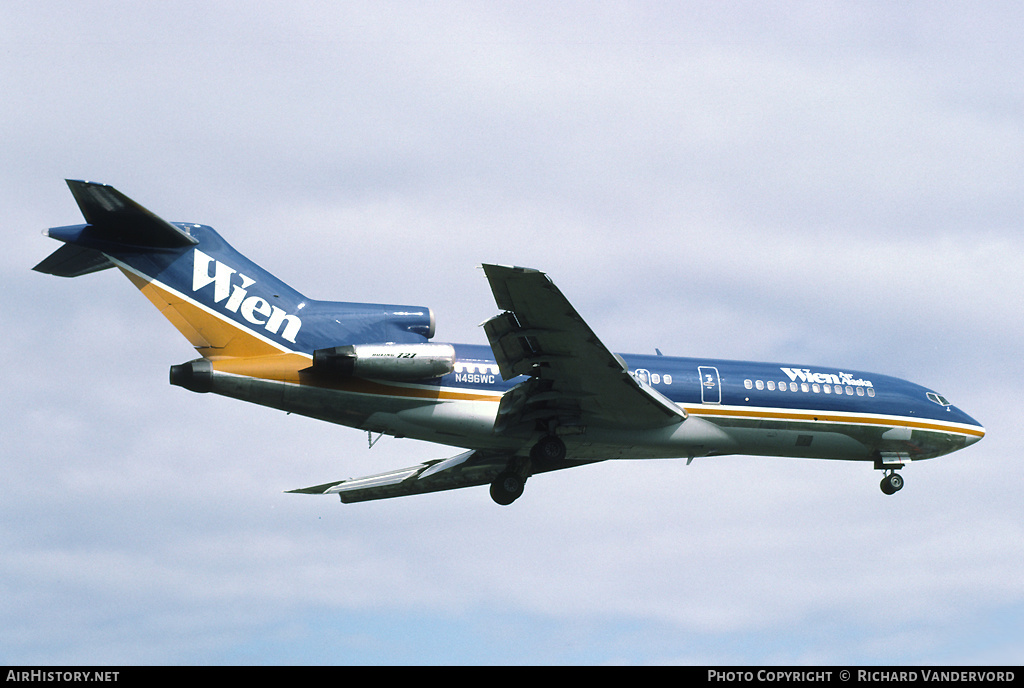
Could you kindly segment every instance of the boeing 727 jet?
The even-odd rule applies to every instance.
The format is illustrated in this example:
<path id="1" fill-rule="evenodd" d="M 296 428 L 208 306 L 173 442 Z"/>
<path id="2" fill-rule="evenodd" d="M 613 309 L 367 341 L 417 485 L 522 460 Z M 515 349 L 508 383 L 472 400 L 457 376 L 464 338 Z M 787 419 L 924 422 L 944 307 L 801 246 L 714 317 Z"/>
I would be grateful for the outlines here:
<path id="1" fill-rule="evenodd" d="M 866 461 L 882 472 L 881 491 L 890 495 L 904 487 L 898 470 L 910 461 L 942 456 L 977 442 L 986 430 L 935 390 L 890 376 L 826 366 L 611 353 L 544 272 L 520 267 L 482 265 L 500 313 L 481 324 L 489 345 L 434 343 L 435 320 L 429 307 L 320 301 L 299 293 L 233 249 L 209 225 L 167 222 L 110 186 L 70 179 L 67 183 L 87 223 L 48 229 L 46 235 L 64 244 L 34 268 L 41 272 L 70 278 L 116 266 L 194 346 L 200 357 L 170 368 L 170 383 L 195 392 L 218 394 L 379 434 L 413 438 L 460 448 L 458 455 L 367 477 L 329 482 L 290 492 L 336 495 L 345 503 L 485 485 L 497 504 L 512 504 L 533 475 L 608 460 L 711 457 L 733 454 Z"/>

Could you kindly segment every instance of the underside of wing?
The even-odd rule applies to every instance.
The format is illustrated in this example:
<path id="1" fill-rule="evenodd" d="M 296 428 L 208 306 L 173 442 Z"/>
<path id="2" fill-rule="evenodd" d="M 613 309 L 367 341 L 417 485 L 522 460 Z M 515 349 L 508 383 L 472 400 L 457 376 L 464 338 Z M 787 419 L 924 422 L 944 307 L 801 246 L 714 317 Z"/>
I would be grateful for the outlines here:
<path id="1" fill-rule="evenodd" d="M 343 503 L 349 503 L 376 500 L 490 484 L 500 475 L 510 470 L 510 456 L 505 454 L 474 451 L 468 451 L 450 458 L 425 462 L 421 464 L 376 475 L 339 481 L 288 491 L 292 493 L 313 494 L 337 494 Z M 584 465 L 593 461 L 562 461 L 548 462 L 539 473 Z"/>
<path id="2" fill-rule="evenodd" d="M 687 416 L 684 410 L 649 386 L 633 377 L 622 359 L 608 350 L 560 291 L 543 272 L 524 268 L 483 265 L 497 304 L 503 312 L 483 324 L 501 373 L 505 380 L 524 375 L 530 377 L 509 391 L 502 400 L 495 430 L 502 432 L 549 430 L 555 426 L 565 432 L 582 431 L 588 424 L 599 423 L 605 427 L 638 429 L 660 427 L 679 422 Z"/>
<path id="3" fill-rule="evenodd" d="M 376 475 L 339 481 L 316 486 L 288 491 L 294 493 L 317 494 L 337 494 L 344 503 L 374 500 L 489 484 L 507 466 L 509 456 L 495 454 L 485 454 L 474 451 L 468 451 L 447 459 L 430 461 L 414 466 Z"/>

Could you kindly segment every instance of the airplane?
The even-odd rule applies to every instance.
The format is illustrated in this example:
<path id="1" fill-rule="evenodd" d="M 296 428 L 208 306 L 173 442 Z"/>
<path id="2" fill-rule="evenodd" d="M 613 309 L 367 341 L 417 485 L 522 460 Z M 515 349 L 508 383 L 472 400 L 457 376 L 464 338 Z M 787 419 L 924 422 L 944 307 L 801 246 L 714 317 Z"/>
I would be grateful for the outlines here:
<path id="1" fill-rule="evenodd" d="M 314 300 L 300 293 L 236 251 L 209 225 L 165 221 L 111 186 L 87 181 L 66 180 L 87 223 L 51 228 L 43 233 L 64 244 L 33 268 L 42 273 L 73 278 L 116 266 L 198 351 L 199 358 L 170 367 L 170 383 L 198 393 L 217 394 L 358 429 L 379 436 L 408 437 L 463 449 L 457 455 L 371 476 L 329 482 L 287 492 L 337 495 L 344 504 L 489 484 L 495 503 L 508 506 L 522 495 L 526 481 L 535 475 L 613 459 L 686 458 L 745 455 L 864 461 L 883 472 L 880 489 L 889 496 L 905 485 L 898 471 L 911 461 L 938 457 L 971 445 L 983 437 L 986 429 L 936 391 L 895 377 L 828 366 L 758 362 L 611 353 L 546 274 L 534 269 L 488 264 L 482 266 L 500 313 L 481 324 L 489 345 L 434 343 L 435 317 L 428 307 Z"/>

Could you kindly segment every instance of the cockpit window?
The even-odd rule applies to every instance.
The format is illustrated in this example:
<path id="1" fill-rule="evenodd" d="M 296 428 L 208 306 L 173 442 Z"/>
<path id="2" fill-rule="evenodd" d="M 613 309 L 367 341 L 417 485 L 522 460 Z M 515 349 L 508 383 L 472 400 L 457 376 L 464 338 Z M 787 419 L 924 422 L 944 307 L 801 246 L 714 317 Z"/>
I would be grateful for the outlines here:
<path id="1" fill-rule="evenodd" d="M 927 398 L 933 402 L 938 404 L 942 406 L 949 406 L 952 404 L 946 398 L 936 393 L 932 392 L 927 392 Z"/>

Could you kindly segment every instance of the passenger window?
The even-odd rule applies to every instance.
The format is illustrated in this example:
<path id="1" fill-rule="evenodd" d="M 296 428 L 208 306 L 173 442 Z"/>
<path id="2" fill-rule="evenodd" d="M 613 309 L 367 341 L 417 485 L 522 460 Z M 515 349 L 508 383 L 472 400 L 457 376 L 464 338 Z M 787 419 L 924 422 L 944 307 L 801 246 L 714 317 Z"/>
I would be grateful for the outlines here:
<path id="1" fill-rule="evenodd" d="M 775 390 L 775 382 L 770 380 L 767 382 L 767 386 L 768 390 L 773 391 Z"/>
<path id="2" fill-rule="evenodd" d="M 819 384 L 815 383 L 814 382 L 811 386 L 814 393 L 818 393 L 820 392 L 820 388 Z"/>
<path id="3" fill-rule="evenodd" d="M 846 386 L 846 394 L 851 396 L 854 394 L 852 386 Z"/>
<path id="4" fill-rule="evenodd" d="M 805 393 L 809 391 L 809 387 L 808 383 L 801 383 L 800 387 L 801 391 Z"/>
<path id="5" fill-rule="evenodd" d="M 867 389 L 867 393 L 869 397 L 874 397 L 875 395 L 875 390 L 870 387 Z"/>
<path id="6" fill-rule="evenodd" d="M 752 388 L 752 382 L 749 378 L 744 381 L 744 387 L 748 390 Z"/>
<path id="7" fill-rule="evenodd" d="M 864 396 L 864 388 L 860 387 L 856 387 L 856 392 L 858 396 Z"/>
<path id="8" fill-rule="evenodd" d="M 798 391 L 798 384 L 795 382 L 791 382 L 790 385 L 790 391 L 794 392 Z"/>
<path id="9" fill-rule="evenodd" d="M 756 383 L 756 387 L 759 391 L 764 389 L 764 384 L 762 380 L 757 380 Z"/>

